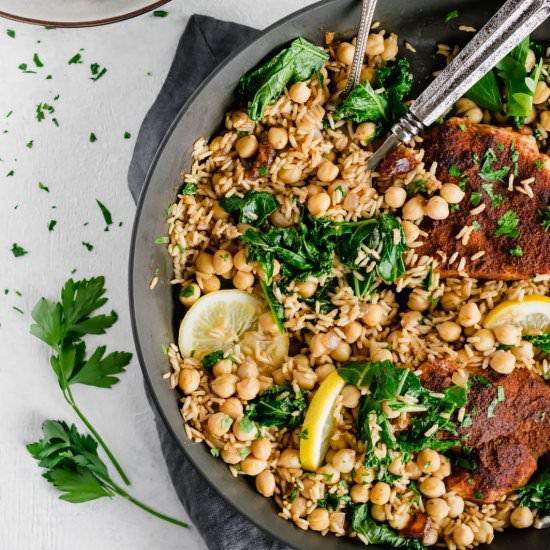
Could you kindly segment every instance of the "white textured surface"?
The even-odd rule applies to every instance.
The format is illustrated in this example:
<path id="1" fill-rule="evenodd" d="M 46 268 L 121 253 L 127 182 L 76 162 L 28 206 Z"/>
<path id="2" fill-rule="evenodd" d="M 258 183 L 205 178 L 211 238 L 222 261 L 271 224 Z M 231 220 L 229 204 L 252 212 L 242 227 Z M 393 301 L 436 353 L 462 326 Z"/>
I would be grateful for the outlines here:
<path id="1" fill-rule="evenodd" d="M 40 476 L 39 470 L 24 448 L 24 444 L 38 437 L 44 418 L 74 419 L 69 408 L 64 404 L 49 366 L 46 347 L 29 335 L 30 311 L 40 296 L 54 297 L 74 268 L 78 277 L 105 274 L 112 306 L 120 313 L 120 320 L 104 339 L 110 348 L 133 351 L 127 301 L 127 259 L 134 206 L 126 185 L 126 173 L 139 125 L 162 84 L 188 16 L 196 12 L 262 27 L 311 2 L 306 0 L 273 0 L 265 10 L 265 3 L 252 0 L 199 1 L 175 0 L 165 8 L 171 12 L 166 19 L 147 15 L 115 26 L 77 30 L 48 30 L 1 20 L 0 25 L 0 201 L 0 546 L 3 550 L 165 550 L 205 548 L 195 531 L 166 525 L 117 499 L 74 505 L 57 500 L 57 493 Z M 78 401 L 116 453 L 134 481 L 134 493 L 156 507 L 180 517 L 186 517 L 169 481 L 159 447 L 151 413 L 144 394 L 141 373 L 135 359 L 118 385 L 110 391 L 83 387 L 75 388 Z M 48 118 L 38 124 L 34 110 L 40 101 L 55 105 L 59 129 Z M 103 201 L 112 212 L 116 225 L 107 233 L 95 199 Z M 23 74 L 17 67 L 22 62 L 32 65 L 33 53 L 38 53 L 45 66 L 34 74 Z M 89 65 L 95 61 L 108 68 L 108 73 L 96 83 L 89 80 Z M 15 241 L 30 253 L 15 259 L 9 249 Z M 67 61 L 82 48 L 83 65 L 67 65 Z M 46 227 L 52 218 L 59 222 L 52 233 Z M 50 187 L 50 194 L 38 189 L 39 180 Z M 88 253 L 81 241 L 91 242 L 95 249 Z M 6 29 L 16 30 L 16 39 L 6 36 Z M 90 131 L 97 135 L 96 143 L 89 143 Z M 133 134 L 130 140 L 122 139 L 125 130 Z M 24 315 L 14 310 L 13 305 L 24 310 Z M 32 150 L 24 146 L 33 139 Z"/>

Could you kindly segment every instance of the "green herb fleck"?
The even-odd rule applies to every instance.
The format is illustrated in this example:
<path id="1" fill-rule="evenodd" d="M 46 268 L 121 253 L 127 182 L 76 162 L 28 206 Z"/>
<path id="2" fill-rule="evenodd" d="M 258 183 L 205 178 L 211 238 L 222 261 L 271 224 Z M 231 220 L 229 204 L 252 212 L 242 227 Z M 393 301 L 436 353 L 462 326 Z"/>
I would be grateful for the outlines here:
<path id="1" fill-rule="evenodd" d="M 493 184 L 489 183 L 481 184 L 481 188 L 486 192 L 490 199 L 492 208 L 498 208 L 506 199 L 500 194 L 494 192 L 493 188 Z"/>
<path id="2" fill-rule="evenodd" d="M 519 220 L 514 210 L 510 209 L 503 214 L 497 221 L 497 228 L 495 232 L 496 237 L 504 236 L 512 238 L 517 238 L 519 235 L 519 231 L 517 227 L 519 223 Z"/>
<path id="3" fill-rule="evenodd" d="M 125 131 L 123 136 L 125 140 L 126 139 L 130 139 L 131 137 L 131 136 L 130 132 L 126 131 Z"/>
<path id="4" fill-rule="evenodd" d="M 68 62 L 69 65 L 74 64 L 81 64 L 83 63 L 81 54 L 79 53 L 78 53 L 74 55 Z"/>
<path id="5" fill-rule="evenodd" d="M 32 149 L 33 147 L 33 140 L 30 140 L 26 145 L 27 148 Z"/>
<path id="6" fill-rule="evenodd" d="M 97 63 L 92 63 L 90 66 L 91 75 L 90 79 L 93 81 L 97 81 L 107 73 L 107 68 L 103 67 L 102 67 Z"/>
<path id="7" fill-rule="evenodd" d="M 534 161 L 534 165 L 536 170 L 541 170 L 544 168 L 545 164 L 545 160 L 543 159 L 538 159 Z"/>
<path id="8" fill-rule="evenodd" d="M 457 9 L 451 11 L 446 15 L 445 22 L 448 22 L 454 19 L 459 17 L 459 13 Z"/>
<path id="9" fill-rule="evenodd" d="M 207 354 L 203 358 L 201 362 L 202 365 L 205 370 L 211 371 L 214 366 L 220 361 L 224 358 L 224 353 L 221 349 Z M 192 293 L 193 289 L 189 287 Z"/>
<path id="10" fill-rule="evenodd" d="M 13 243 L 12 246 L 11 250 L 14 257 L 20 257 L 25 255 L 29 253 L 26 250 L 16 243 Z"/>
<path id="11" fill-rule="evenodd" d="M 48 231 L 52 232 L 57 224 L 57 221 L 53 219 L 49 221 L 48 227 Z"/>
<path id="12" fill-rule="evenodd" d="M 153 12 L 153 16 L 163 18 L 168 16 L 169 12 L 165 10 L 156 10 L 154 11 Z"/>
<path id="13" fill-rule="evenodd" d="M 96 137 L 95 133 L 91 132 L 89 136 L 89 139 L 90 143 L 93 143 L 97 141 L 97 135 Z"/>
<path id="14" fill-rule="evenodd" d="M 453 165 L 450 166 L 448 170 L 449 175 L 455 177 L 461 177 L 462 175 L 462 173 L 458 166 L 453 164 Z"/>
<path id="15" fill-rule="evenodd" d="M 197 186 L 193 183 L 186 183 L 183 187 L 180 193 L 182 195 L 190 195 L 195 194 L 197 190 Z"/>
<path id="16" fill-rule="evenodd" d="M 113 223 L 112 215 L 111 214 L 107 207 L 100 201 L 96 198 L 96 202 L 99 207 L 102 214 L 105 222 L 107 226 L 105 230 L 108 230 L 108 226 L 112 225 Z"/>
<path id="17" fill-rule="evenodd" d="M 39 68 L 43 67 L 44 66 L 37 53 L 36 52 L 33 56 L 33 61 L 36 67 Z"/>
<path id="18" fill-rule="evenodd" d="M 470 198 L 470 202 L 474 207 L 478 206 L 481 202 L 481 200 L 482 196 L 480 192 L 476 191 L 475 191 L 471 193 Z"/>
<path id="19" fill-rule="evenodd" d="M 38 187 L 39 189 L 49 193 L 49 187 L 42 183 L 43 182 L 38 182 Z"/>
<path id="20" fill-rule="evenodd" d="M 518 246 L 515 247 L 510 249 L 509 250 L 510 255 L 515 257 L 519 257 L 523 256 L 523 252 L 522 247 L 518 245 Z"/>
<path id="21" fill-rule="evenodd" d="M 167 236 L 159 236 L 154 240 L 154 244 L 168 244 L 169 242 L 169 237 Z"/>
<path id="22" fill-rule="evenodd" d="M 491 419 L 494 415 L 494 412 L 497 405 L 505 400 L 505 394 L 504 387 L 499 385 L 497 388 L 497 393 L 495 397 L 489 405 L 487 411 L 487 417 Z"/>
<path id="23" fill-rule="evenodd" d="M 213 457 L 217 457 L 216 458 L 220 456 L 220 450 L 217 448 L 213 447 L 211 448 L 210 449 L 210 453 Z"/>
<path id="24" fill-rule="evenodd" d="M 82 245 L 89 251 L 91 251 L 95 248 L 94 247 L 91 243 L 83 241 L 82 240 Z"/>
<path id="25" fill-rule="evenodd" d="M 14 38 L 16 37 L 16 33 L 15 31 L 11 29 L 7 29 L 6 32 L 6 33 L 10 38 Z"/>

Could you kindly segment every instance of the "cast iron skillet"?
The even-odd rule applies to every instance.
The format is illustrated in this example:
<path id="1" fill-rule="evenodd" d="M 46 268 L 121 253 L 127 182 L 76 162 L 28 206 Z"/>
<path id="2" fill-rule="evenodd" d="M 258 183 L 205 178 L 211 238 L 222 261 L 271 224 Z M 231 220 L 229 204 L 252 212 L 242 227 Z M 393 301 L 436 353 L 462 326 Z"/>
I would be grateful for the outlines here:
<path id="1" fill-rule="evenodd" d="M 175 303 L 170 283 L 172 268 L 170 258 L 163 247 L 153 245 L 154 238 L 165 233 L 165 209 L 174 199 L 181 182 L 180 173 L 190 167 L 193 141 L 200 135 L 209 137 L 216 131 L 223 119 L 224 112 L 234 103 L 234 90 L 240 77 L 264 58 L 299 35 L 321 45 L 325 31 L 335 31 L 343 37 L 353 37 L 359 18 L 360 0 L 324 0 L 293 14 L 270 27 L 248 46 L 225 62 L 194 94 L 177 116 L 162 142 L 151 166 L 139 201 L 132 238 L 129 270 L 130 302 L 133 331 L 138 355 L 144 375 L 157 407 L 166 425 L 194 465 L 231 505 L 273 536 L 293 547 L 306 550 L 318 545 L 325 550 L 357 549 L 360 545 L 352 539 L 329 536 L 322 538 L 316 533 L 303 531 L 278 517 L 274 503 L 260 495 L 243 479 L 234 479 L 223 462 L 212 457 L 205 446 L 192 443 L 186 437 L 178 406 L 177 395 L 161 377 L 168 367 L 160 345 L 177 339 L 177 323 L 182 313 Z M 378 3 L 375 20 L 380 20 L 385 28 L 398 33 L 401 46 L 406 39 L 417 49 L 417 55 L 400 48 L 411 61 L 418 89 L 425 85 L 437 63 L 434 53 L 435 42 L 463 43 L 472 36 L 457 29 L 461 23 L 479 28 L 502 3 L 497 0 L 464 0 L 386 0 Z M 547 532 L 534 530 L 525 531 L 512 530 L 496 535 L 492 550 L 541 549 L 548 548 Z M 459 18 L 444 24 L 446 13 L 457 8 L 461 14 Z M 156 274 L 160 281 L 152 292 L 149 283 Z"/>

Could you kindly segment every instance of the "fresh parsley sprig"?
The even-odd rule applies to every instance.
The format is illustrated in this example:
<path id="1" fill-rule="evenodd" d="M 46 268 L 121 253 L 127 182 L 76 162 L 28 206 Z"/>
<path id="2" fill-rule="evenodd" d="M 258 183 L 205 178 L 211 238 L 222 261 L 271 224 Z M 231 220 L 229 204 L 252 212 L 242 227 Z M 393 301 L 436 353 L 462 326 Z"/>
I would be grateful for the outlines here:
<path id="1" fill-rule="evenodd" d="M 65 399 L 96 439 L 125 483 L 129 485 L 130 481 L 119 463 L 105 442 L 77 405 L 71 389 L 74 384 L 82 384 L 104 388 L 110 388 L 119 381 L 118 374 L 122 373 L 131 360 L 132 354 L 124 352 L 114 352 L 106 354 L 106 346 L 98 346 L 91 355 L 87 356 L 86 345 L 82 339 L 86 335 L 103 335 L 119 318 L 114 310 L 109 314 L 96 314 L 95 312 L 107 303 L 104 277 L 97 277 L 86 280 L 75 281 L 71 278 L 64 284 L 59 302 L 51 302 L 42 297 L 32 311 L 32 317 L 35 322 L 31 327 L 31 333 L 52 348 L 51 365 L 57 377 L 60 388 Z"/>
<path id="2" fill-rule="evenodd" d="M 136 506 L 153 515 L 168 522 L 185 528 L 189 527 L 186 523 L 158 512 L 129 494 L 121 487 L 113 481 L 104 462 L 100 458 L 97 451 L 98 446 L 96 440 L 90 436 L 79 433 L 75 425 L 68 426 L 64 421 L 45 420 L 42 427 L 43 438 L 27 445 L 27 449 L 40 466 L 47 470 L 42 476 L 63 493 L 59 498 L 72 503 L 82 503 L 104 497 L 112 497 L 116 495 L 126 499 Z"/>

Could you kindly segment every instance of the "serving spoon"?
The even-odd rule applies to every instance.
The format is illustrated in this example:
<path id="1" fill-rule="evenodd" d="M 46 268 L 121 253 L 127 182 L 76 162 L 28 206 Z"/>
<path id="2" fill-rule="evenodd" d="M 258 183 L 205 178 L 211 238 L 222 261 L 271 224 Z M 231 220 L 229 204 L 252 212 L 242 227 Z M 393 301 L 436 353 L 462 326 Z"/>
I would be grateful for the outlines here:
<path id="1" fill-rule="evenodd" d="M 434 80 L 428 86 L 413 103 L 408 112 L 391 128 L 389 136 L 369 159 L 366 166 L 373 171 L 387 153 L 394 149 L 400 143 L 406 143 L 446 113 L 456 101 L 487 73 L 508 53 L 545 20 L 550 14 L 550 0 L 508 0 Z"/>

